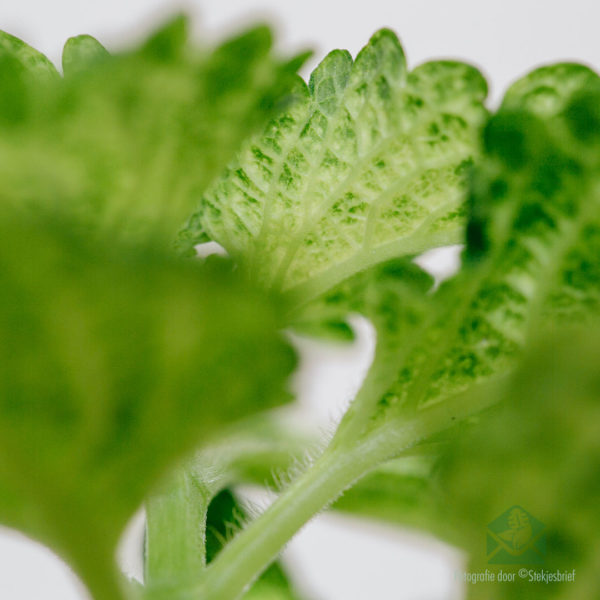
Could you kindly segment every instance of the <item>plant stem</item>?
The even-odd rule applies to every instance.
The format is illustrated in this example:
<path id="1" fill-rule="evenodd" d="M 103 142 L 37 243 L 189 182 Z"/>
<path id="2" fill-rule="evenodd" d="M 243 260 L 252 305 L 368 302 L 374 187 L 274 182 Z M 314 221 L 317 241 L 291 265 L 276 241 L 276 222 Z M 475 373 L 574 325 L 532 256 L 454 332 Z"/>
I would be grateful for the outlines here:
<path id="1" fill-rule="evenodd" d="M 185 598 L 206 598 L 224 600 L 232 600 L 239 597 L 244 591 L 276 557 L 282 548 L 307 521 L 333 501 L 371 466 L 370 462 L 359 462 L 356 456 L 342 456 L 325 452 L 308 470 L 290 485 L 269 509 L 228 544 L 208 567 L 199 589 Z"/>
<path id="2" fill-rule="evenodd" d="M 160 594 L 160 590 L 174 585 L 181 586 L 192 581 L 196 581 L 205 565 L 205 521 L 210 495 L 191 476 L 187 468 L 183 466 L 177 470 L 175 479 L 164 493 L 152 497 L 147 504 L 147 518 L 145 552 L 145 580 L 147 588 Z"/>
<path id="3" fill-rule="evenodd" d="M 396 421 L 364 438 L 350 450 L 343 444 L 334 444 L 302 475 L 292 483 L 268 509 L 230 542 L 207 568 L 200 585 L 182 595 L 177 595 L 178 600 L 206 599 L 233 600 L 239 598 L 248 587 L 275 558 L 284 546 L 305 523 L 331 503 L 357 480 L 381 462 L 412 447 L 424 439 L 449 427 L 458 421 L 482 410 L 494 402 L 496 397 L 468 395 L 456 397 L 426 410 L 401 424 Z"/>

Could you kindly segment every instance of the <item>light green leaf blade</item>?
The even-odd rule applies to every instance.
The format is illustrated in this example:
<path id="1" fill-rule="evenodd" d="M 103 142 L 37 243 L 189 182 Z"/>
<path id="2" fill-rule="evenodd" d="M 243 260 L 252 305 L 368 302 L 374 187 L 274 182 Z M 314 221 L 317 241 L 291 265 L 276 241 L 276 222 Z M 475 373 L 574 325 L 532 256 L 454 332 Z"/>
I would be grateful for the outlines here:
<path id="1" fill-rule="evenodd" d="M 308 86 L 300 86 L 297 92 L 299 99 L 288 112 L 272 122 L 262 135 L 248 142 L 220 180 L 204 195 L 199 208 L 182 233 L 184 248 L 210 238 L 220 243 L 258 279 L 267 284 L 293 291 L 301 298 L 316 296 L 354 273 L 383 260 L 417 253 L 431 247 L 459 242 L 463 234 L 462 203 L 465 187 L 464 171 L 475 153 L 478 129 L 487 115 L 482 105 L 487 86 L 478 72 L 468 65 L 451 62 L 426 63 L 407 74 L 403 52 L 395 35 L 384 29 L 376 34 L 353 62 L 348 52 L 337 50 L 328 55 L 311 76 Z"/>
<path id="2" fill-rule="evenodd" d="M 170 244 L 205 188 L 219 173 L 244 139 L 277 112 L 297 77 L 298 60 L 285 62 L 274 56 L 270 31 L 265 27 L 256 27 L 214 48 L 197 48 L 189 41 L 187 19 L 178 18 L 164 26 L 139 48 L 107 57 L 95 40 L 84 35 L 67 42 L 64 55 L 65 77 L 51 94 L 40 94 L 28 118 L 2 135 L 0 146 L 0 192 L 5 200 L 34 210 L 47 209 L 71 216 L 75 214 L 88 235 L 104 235 L 133 244 L 151 239 L 157 244 Z"/>
<path id="3" fill-rule="evenodd" d="M 375 364 L 367 380 L 381 377 L 381 368 L 393 378 L 386 393 L 374 402 L 374 394 L 367 394 L 366 408 L 354 407 L 365 423 L 364 436 L 389 437 L 393 449 L 396 428 L 409 418 L 427 422 L 428 407 L 436 414 L 442 409 L 438 404 L 487 379 L 507 372 L 512 368 L 528 336 L 550 318 L 588 318 L 597 312 L 600 283 L 597 266 L 597 258 L 600 205 L 598 170 L 600 159 L 599 136 L 584 139 L 574 133 L 571 116 L 576 107 L 579 118 L 594 123 L 599 102 L 598 77 L 590 75 L 584 87 L 568 86 L 564 79 L 571 71 L 556 67 L 557 88 L 574 90 L 553 110 L 535 114 L 525 110 L 503 109 L 487 124 L 484 136 L 485 154 L 473 179 L 464 269 L 434 294 L 430 317 L 423 322 L 404 353 L 400 367 Z M 573 67 L 573 77 L 579 82 L 581 69 Z M 384 328 L 377 333 L 388 336 Z"/>
<path id="4" fill-rule="evenodd" d="M 279 301 L 240 284 L 227 264 L 183 264 L 151 250 L 134 252 L 84 241 L 65 224 L 14 217 L 4 211 L 0 226 L 1 299 L 0 319 L 0 520 L 50 545 L 72 565 L 98 599 L 120 598 L 114 578 L 113 553 L 120 531 L 159 477 L 180 457 L 215 435 L 222 426 L 246 415 L 279 404 L 287 398 L 283 385 L 294 363 L 291 350 L 278 334 L 284 308 Z"/>

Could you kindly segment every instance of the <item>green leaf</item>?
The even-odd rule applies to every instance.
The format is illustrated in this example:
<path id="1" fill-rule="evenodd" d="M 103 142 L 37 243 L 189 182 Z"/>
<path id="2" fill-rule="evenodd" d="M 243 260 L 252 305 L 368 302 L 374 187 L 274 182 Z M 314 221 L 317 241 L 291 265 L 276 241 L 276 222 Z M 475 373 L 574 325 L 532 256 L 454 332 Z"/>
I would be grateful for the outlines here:
<path id="1" fill-rule="evenodd" d="M 49 85 L 56 83 L 59 79 L 59 75 L 52 63 L 43 55 L 10 34 L 0 31 L 0 127 L 11 127 L 24 121 L 29 117 L 32 107 L 40 93 Z"/>
<path id="2" fill-rule="evenodd" d="M 58 79 L 59 75 L 56 69 L 50 60 L 41 53 L 31 47 L 21 40 L 3 31 L 0 31 L 0 55 L 7 56 L 12 56 L 15 60 L 19 62 L 24 69 L 32 78 L 35 77 L 41 80 L 54 80 Z"/>
<path id="3" fill-rule="evenodd" d="M 141 51 L 147 57 L 157 61 L 169 63 L 182 58 L 186 50 L 186 46 L 188 39 L 188 24 L 187 19 L 184 15 L 179 15 L 167 23 L 160 29 L 152 34 L 149 38 L 143 45 Z"/>
<path id="4" fill-rule="evenodd" d="M 574 94 L 585 88 L 598 88 L 598 76 L 594 71 L 584 65 L 573 63 L 558 63 L 536 69 L 517 81 L 507 90 L 502 103 L 502 109 L 513 110 L 525 110 L 541 117 L 552 117 L 561 112 Z"/>
<path id="5" fill-rule="evenodd" d="M 2 133 L 0 144 L 0 192 L 4 201 L 36 210 L 43 209 L 78 217 L 80 228 L 89 235 L 104 235 L 134 244 L 152 239 L 155 244 L 170 244 L 205 188 L 216 177 L 246 137 L 260 127 L 279 109 L 295 80 L 298 61 L 284 62 L 273 56 L 270 31 L 264 27 L 254 28 L 213 49 L 194 47 L 188 39 L 186 18 L 176 19 L 151 36 L 140 48 L 108 57 L 100 44 L 86 35 L 68 40 L 63 57 L 66 80 L 58 79 L 47 93 L 37 94 L 29 112 L 19 120 L 3 113 L 12 126 Z"/>
<path id="6" fill-rule="evenodd" d="M 65 44 L 62 56 L 62 65 L 65 78 L 72 77 L 85 72 L 88 69 L 92 67 L 97 63 L 107 59 L 110 56 L 107 50 L 94 37 L 87 35 L 81 35 L 69 38 Z"/>
<path id="7" fill-rule="evenodd" d="M 450 447 L 442 464 L 440 480 L 445 492 L 444 499 L 452 509 L 445 511 L 445 517 L 454 527 L 454 540 L 470 552 L 469 571 L 488 569 L 518 572 L 522 568 L 555 573 L 576 571 L 574 582 L 532 582 L 516 575 L 514 583 L 481 583 L 469 586 L 469 598 L 495 600 L 514 598 L 574 600 L 597 597 L 600 591 L 597 573 L 599 557 L 596 533 L 600 527 L 599 504 L 600 439 L 597 432 L 600 419 L 600 381 L 597 370 L 600 357 L 599 330 L 595 328 L 565 332 L 540 339 L 529 351 L 504 393 L 502 406 L 481 417 L 478 423 L 464 431 Z M 509 522 L 509 534 L 500 537 L 507 543 L 498 544 L 492 539 L 487 550 L 485 541 L 491 523 L 515 506 L 526 516 L 526 522 Z M 534 555 L 527 551 L 536 531 L 534 519 L 541 523 L 540 543 Z M 510 545 L 518 537 L 519 543 Z M 504 551 L 506 545 L 512 552 Z"/>
<path id="8" fill-rule="evenodd" d="M 511 370 L 530 332 L 538 330 L 548 318 L 580 318 L 596 314 L 600 296 L 600 279 L 597 266 L 600 208 L 599 184 L 600 148 L 598 137 L 583 140 L 573 133 L 573 113 L 593 123 L 600 103 L 598 77 L 589 75 L 583 88 L 565 81 L 571 74 L 576 83 L 581 79 L 581 67 L 556 67 L 557 90 L 571 89 L 571 95 L 556 103 L 552 112 L 546 103 L 539 115 L 516 107 L 515 91 L 511 92 L 511 108 L 503 108 L 489 121 L 484 133 L 485 154 L 473 176 L 465 264 L 461 272 L 433 294 L 428 317 L 422 320 L 411 336 L 404 336 L 401 359 L 395 363 L 376 357 L 364 387 L 340 427 L 340 436 L 357 412 L 359 424 L 351 425 L 348 440 L 359 433 L 366 439 L 376 438 L 393 454 L 398 445 L 398 435 L 413 418 L 427 429 L 428 413 L 434 421 L 443 409 L 437 405 L 473 386 Z M 389 327 L 378 326 L 378 334 L 385 340 L 390 340 Z M 460 417 L 448 408 L 448 421 Z M 389 384 L 385 393 L 380 393 L 385 378 Z M 522 102 L 528 106 L 529 93 Z"/>
<path id="9" fill-rule="evenodd" d="M 407 74 L 403 51 L 395 35 L 386 29 L 375 34 L 353 63 L 349 53 L 337 50 L 329 54 L 312 74 L 308 86 L 297 86 L 297 100 L 289 111 L 269 124 L 263 134 L 248 142 L 220 180 L 204 195 L 199 208 L 182 233 L 182 248 L 210 239 L 219 242 L 261 282 L 295 292 L 301 300 L 316 296 L 358 271 L 385 259 L 416 254 L 429 248 L 459 242 L 463 235 L 463 200 L 465 189 L 465 171 L 476 151 L 478 130 L 487 113 L 481 104 L 486 94 L 486 83 L 475 69 L 462 63 L 440 61 L 424 64 Z"/>
<path id="10" fill-rule="evenodd" d="M 94 244 L 73 233 L 71 223 L 26 219 L 3 210 L 0 222 L 0 456 L 0 520 L 52 546 L 78 572 L 98 600 L 121 598 L 114 576 L 113 550 L 123 527 L 154 484 L 174 462 L 197 445 L 214 437 L 222 426 L 251 413 L 274 406 L 287 398 L 282 386 L 294 363 L 292 352 L 279 334 L 284 307 L 280 301 L 241 284 L 226 261 L 210 261 L 205 264 L 182 263 L 152 250 L 126 251 L 122 246 Z"/>

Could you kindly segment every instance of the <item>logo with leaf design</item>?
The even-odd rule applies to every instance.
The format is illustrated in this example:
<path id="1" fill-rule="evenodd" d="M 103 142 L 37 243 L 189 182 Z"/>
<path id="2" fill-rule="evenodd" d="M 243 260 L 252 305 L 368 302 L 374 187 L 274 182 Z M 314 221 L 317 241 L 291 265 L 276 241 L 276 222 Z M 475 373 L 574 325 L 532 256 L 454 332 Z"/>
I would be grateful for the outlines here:
<path id="1" fill-rule="evenodd" d="M 545 526 L 528 512 L 520 506 L 513 506 L 489 524 L 487 530 L 487 556 L 489 564 L 543 564 L 545 555 Z"/>

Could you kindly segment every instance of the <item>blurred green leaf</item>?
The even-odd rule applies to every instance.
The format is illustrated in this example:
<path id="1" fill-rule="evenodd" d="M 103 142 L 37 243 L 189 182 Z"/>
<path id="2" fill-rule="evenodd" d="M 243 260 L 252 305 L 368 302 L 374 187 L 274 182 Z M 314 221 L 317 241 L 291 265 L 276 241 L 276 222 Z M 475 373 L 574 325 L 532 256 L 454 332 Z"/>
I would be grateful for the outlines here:
<path id="1" fill-rule="evenodd" d="M 600 79 L 597 74 L 580 65 L 559 64 L 537 70 L 515 84 L 508 92 L 502 108 L 487 127 L 484 141 L 488 160 L 483 163 L 474 182 L 471 217 L 467 234 L 467 258 L 476 261 L 497 238 L 506 238 L 503 255 L 498 255 L 502 265 L 513 262 L 513 288 L 524 298 L 533 295 L 531 268 L 544 270 L 546 274 L 536 304 L 538 323 L 555 315 L 564 320 L 580 321 L 600 311 L 600 275 L 597 258 L 600 248 L 600 205 L 598 198 L 600 155 L 600 127 L 594 127 L 600 117 Z"/>
<path id="2" fill-rule="evenodd" d="M 309 330 L 315 324 L 336 325 L 340 328 L 350 314 L 360 314 L 370 319 L 380 335 L 378 339 L 378 351 L 384 351 L 383 345 L 389 350 L 397 349 L 401 342 L 414 327 L 423 321 L 423 315 L 429 308 L 426 294 L 433 288 L 433 278 L 410 260 L 401 258 L 383 262 L 358 273 L 335 286 L 322 296 L 302 307 L 295 313 L 294 328 L 303 332 Z"/>
<path id="3" fill-rule="evenodd" d="M 32 106 L 37 94 L 46 87 L 59 80 L 59 75 L 52 63 L 44 56 L 17 38 L 0 30 L 0 127 L 9 129 L 23 122 L 29 117 Z"/>
<path id="4" fill-rule="evenodd" d="M 110 55 L 106 49 L 94 37 L 87 35 L 79 35 L 68 39 L 64 47 L 62 57 L 62 65 L 65 78 L 73 77 L 85 72 L 87 69 L 92 68 L 97 63 L 108 59 Z"/>
<path id="5" fill-rule="evenodd" d="M 305 458 L 306 453 L 319 444 L 313 436 L 300 431 L 276 414 L 268 415 L 252 416 L 222 432 L 219 439 L 197 453 L 191 465 L 191 470 L 197 482 L 214 495 L 223 489 L 242 483 L 251 483 L 265 486 L 274 490 L 281 486 L 280 478 L 284 477 Z"/>
<path id="6" fill-rule="evenodd" d="M 88 35 L 69 39 L 64 49 L 63 62 L 66 79 L 37 77 L 26 112 L 16 114 L 14 100 L 21 94 L 14 68 L 31 61 L 30 54 L 43 66 L 49 61 L 8 35 L 1 39 L 11 41 L 11 53 L 0 53 L 0 75 L 6 71 L 11 81 L 5 100 L 0 103 L 0 119 L 5 122 L 0 141 L 0 194 L 5 202 L 77 216 L 81 228 L 90 235 L 104 235 L 134 244 L 152 239 L 155 244 L 170 243 L 210 181 L 216 177 L 245 138 L 263 124 L 280 108 L 295 80 L 298 61 L 282 62 L 273 56 L 270 31 L 263 26 L 252 29 L 214 49 L 197 49 L 188 41 L 187 20 L 181 16 L 166 25 L 135 50 L 108 57 L 101 45 Z M 11 65 L 3 68 L 1 58 L 8 55 Z"/>
<path id="7" fill-rule="evenodd" d="M 199 443 L 215 436 L 222 425 L 285 401 L 284 382 L 294 364 L 293 354 L 278 334 L 284 307 L 279 301 L 240 284 L 226 260 L 188 265 L 143 248 L 135 252 L 89 242 L 73 232 L 71 224 L 18 217 L 3 211 L 0 226 L 0 450 L 0 520 L 47 543 L 70 562 L 98 599 L 119 598 L 113 576 L 112 552 L 124 525 L 168 467 Z"/>
<path id="8" fill-rule="evenodd" d="M 21 40 L 4 31 L 0 31 L 0 55 L 13 57 L 32 78 L 37 78 L 41 81 L 49 80 L 53 81 L 58 80 L 59 75 L 56 69 L 49 59 L 39 52 L 31 47 Z"/>
<path id="9" fill-rule="evenodd" d="M 469 586 L 469 598 L 490 600 L 515 598 L 575 600 L 598 597 L 600 586 L 597 574 L 600 566 L 600 551 L 595 534 L 600 528 L 599 504 L 600 500 L 600 401 L 600 330 L 567 331 L 553 337 L 540 340 L 531 348 L 505 392 L 502 405 L 481 418 L 477 424 L 463 431 L 451 446 L 442 464 L 441 475 L 447 506 L 445 517 L 454 525 L 455 541 L 470 552 L 469 571 L 480 571 L 486 568 L 518 571 L 520 567 L 547 572 L 576 572 L 574 582 L 555 583 L 531 582 L 516 575 L 514 583 L 480 583 Z M 512 565 L 487 565 L 486 531 L 490 523 L 515 505 L 521 507 L 544 526 L 545 555 L 539 556 L 540 564 L 530 564 L 526 554 L 516 555 Z M 524 542 L 531 540 L 531 532 L 524 527 Z"/>

